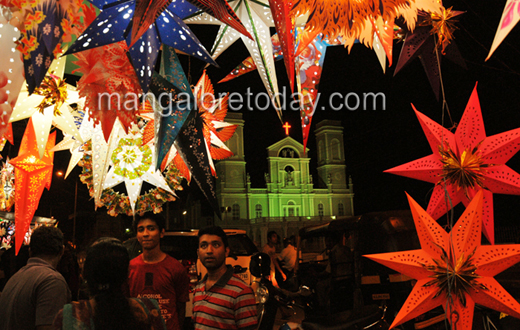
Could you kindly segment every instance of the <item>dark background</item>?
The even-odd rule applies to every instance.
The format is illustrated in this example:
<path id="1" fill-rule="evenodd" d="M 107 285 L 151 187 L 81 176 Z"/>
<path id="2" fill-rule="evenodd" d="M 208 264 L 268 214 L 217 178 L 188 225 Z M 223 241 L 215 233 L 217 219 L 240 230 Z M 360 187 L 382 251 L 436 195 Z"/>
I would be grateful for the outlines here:
<path id="1" fill-rule="evenodd" d="M 520 108 L 519 104 L 520 70 L 518 42 L 520 35 L 520 27 L 516 27 L 503 42 L 488 62 L 484 61 L 491 46 L 506 0 L 492 2 L 456 0 L 444 2 L 444 6 L 467 12 L 459 17 L 458 29 L 455 33 L 455 41 L 466 64 L 465 69 L 445 59 L 442 60 L 442 79 L 448 111 L 443 111 L 442 98 L 436 99 L 419 59 L 412 62 L 394 77 L 394 70 L 402 45 L 394 40 L 393 65 L 383 72 L 374 52 L 362 45 L 355 44 L 350 53 L 342 46 L 328 47 L 319 89 L 322 96 L 313 120 L 308 145 L 312 171 L 316 180 L 316 151 L 314 131 L 317 123 L 324 119 L 340 120 L 344 128 L 344 142 L 346 155 L 347 175 L 351 176 L 354 184 L 356 214 L 382 210 L 408 209 L 405 190 L 422 206 L 426 207 L 433 188 L 433 184 L 384 173 L 385 170 L 428 155 L 432 152 L 412 109 L 411 103 L 421 112 L 446 127 L 453 127 L 460 119 L 470 95 L 477 82 L 484 122 L 488 136 L 520 127 Z M 247 170 L 251 174 L 252 187 L 265 187 L 263 174 L 267 171 L 266 148 L 286 136 L 274 108 L 264 110 L 241 110 L 245 121 L 244 136 Z M 245 94 L 248 87 L 253 93 L 266 92 L 257 72 L 253 72 L 229 82 L 216 84 L 250 54 L 239 40 L 217 59 L 220 68 L 209 67 L 207 71 L 215 86 L 215 92 L 237 92 Z M 73 212 L 75 181 L 81 170 L 77 167 L 66 181 L 55 176 L 51 190 L 44 192 L 36 215 L 65 219 Z M 367 92 L 384 93 L 386 97 L 386 109 L 347 111 L 319 110 L 327 105 L 328 95 L 338 91 L 343 95 L 353 92 L 362 95 Z M 494 195 L 496 227 L 517 225 L 519 196 Z M 197 83 L 205 63 L 181 55 L 181 60 L 192 85 Z M 193 183 L 179 194 L 179 200 L 169 204 L 172 210 L 182 210 L 187 201 L 203 197 Z M 290 136 L 302 142 L 299 112 L 287 109 L 283 114 L 283 120 L 292 126 Z M 192 29 L 207 49 L 210 49 L 218 28 L 192 25 Z M 78 179 L 78 211 L 93 211 L 94 207 L 86 188 Z M 5 147 L 9 155 L 15 157 L 26 122 L 15 124 L 15 147 Z M 289 87 L 283 61 L 277 61 L 276 66 L 280 91 Z M 70 152 L 62 151 L 55 154 L 55 170 L 66 170 Z M 520 156 L 516 155 L 507 164 L 516 171 L 520 171 Z M 78 225 L 78 230 L 82 230 L 84 223 Z M 104 207 L 97 212 L 107 212 Z"/>

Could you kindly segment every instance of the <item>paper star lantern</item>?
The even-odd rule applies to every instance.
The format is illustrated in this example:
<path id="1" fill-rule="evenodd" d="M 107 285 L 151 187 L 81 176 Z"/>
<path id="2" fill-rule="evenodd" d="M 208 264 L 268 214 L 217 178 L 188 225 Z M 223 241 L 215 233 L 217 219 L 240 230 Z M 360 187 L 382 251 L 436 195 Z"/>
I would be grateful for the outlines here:
<path id="1" fill-rule="evenodd" d="M 401 27 L 407 31 L 406 33 L 400 55 L 394 72 L 394 76 L 413 60 L 419 57 L 433 91 L 437 99 L 439 99 L 440 81 L 439 69 L 441 60 L 443 56 L 466 69 L 465 63 L 453 39 L 453 33 L 456 29 L 457 17 L 464 12 L 447 9 L 441 6 L 438 10 L 431 12 L 419 12 L 417 26 L 412 30 L 407 30 L 405 26 Z"/>
<path id="2" fill-rule="evenodd" d="M 281 120 L 281 107 L 278 90 L 278 86 L 273 57 L 272 56 L 273 52 L 269 27 L 274 27 L 274 23 L 268 1 L 266 0 L 239 0 L 235 1 L 228 1 L 247 30 L 253 38 L 253 40 L 216 20 L 204 13 L 196 15 L 185 20 L 185 22 L 192 24 L 204 24 L 221 25 L 211 51 L 211 55 L 213 59 L 217 58 L 236 41 L 241 38 L 244 43 L 257 67 L 263 83 L 270 97 L 274 101 L 273 105 Z"/>
<path id="3" fill-rule="evenodd" d="M 3 16 L 4 11 L 0 11 L 0 43 L 5 47 L 0 54 L 0 136 L 4 135 L 14 106 L 18 98 L 19 92 L 24 80 L 23 62 L 21 59 L 21 53 L 16 50 L 15 41 L 19 39 L 20 33 L 16 28 L 9 24 L 7 18 Z"/>
<path id="4" fill-rule="evenodd" d="M 154 73 L 150 89 L 155 97 L 152 105 L 156 114 L 155 125 L 156 138 L 155 139 L 156 167 L 164 169 L 167 163 L 164 162 L 180 130 L 184 124 L 190 112 L 196 108 L 195 99 L 181 65 L 172 48 L 164 47 L 161 70 L 161 74 Z M 182 100 L 178 99 L 182 93 Z M 166 95 L 170 97 L 163 97 Z"/>
<path id="5" fill-rule="evenodd" d="M 486 59 L 486 61 L 491 57 L 494 52 L 520 19 L 520 3 L 516 0 L 508 0 L 505 7 L 494 39 L 489 53 Z"/>
<path id="6" fill-rule="evenodd" d="M 294 45 L 295 23 L 290 14 L 290 11 L 293 5 L 293 1 L 279 0 L 269 0 L 269 3 L 274 20 L 277 33 L 284 56 L 284 61 L 288 78 L 290 83 L 291 91 L 294 91 L 294 78 L 295 72 L 294 61 L 295 63 Z"/>
<path id="7" fill-rule="evenodd" d="M 455 225 L 449 234 L 408 195 L 408 199 L 421 245 L 421 250 L 416 250 L 367 255 L 366 257 L 417 280 L 410 294 L 389 328 L 392 328 L 437 307 L 442 305 L 454 330 L 472 330 L 474 305 L 478 304 L 520 318 L 520 304 L 492 277 L 520 261 L 520 245 L 480 245 L 482 220 L 483 192 L 479 191 Z"/>
<path id="8" fill-rule="evenodd" d="M 111 154 L 111 160 L 112 166 L 110 170 L 107 174 L 103 185 L 103 189 L 111 188 L 124 181 L 132 210 L 134 212 L 137 199 L 141 191 L 142 184 L 145 181 L 155 186 L 160 188 L 173 195 L 175 195 L 164 179 L 160 171 L 155 169 L 155 164 L 153 164 L 153 148 L 142 144 L 142 135 L 137 132 L 137 136 L 132 134 L 126 135 L 120 135 L 116 149 Z"/>
<path id="9" fill-rule="evenodd" d="M 388 22 L 390 30 L 392 30 L 394 18 L 401 16 L 407 24 L 411 31 L 414 29 L 417 16 L 417 10 L 434 11 L 439 5 L 437 1 L 425 0 L 408 1 L 402 0 L 390 0 L 378 1 L 374 0 L 366 1 L 355 1 L 347 0 L 339 1 L 313 0 L 303 0 L 297 2 L 292 10 L 292 15 L 295 17 L 307 15 L 310 17 L 305 27 L 306 31 L 314 31 L 317 33 L 321 33 L 329 39 L 334 39 L 339 37 L 343 40 L 345 47 L 351 48 L 357 39 L 368 47 L 372 47 L 375 33 L 379 33 L 378 30 L 381 25 L 376 21 L 383 22 Z"/>
<path id="10" fill-rule="evenodd" d="M 82 158 L 84 154 L 85 150 L 83 147 L 84 142 L 90 141 L 95 130 L 94 128 L 93 121 L 89 119 L 87 114 L 82 110 L 78 110 L 73 113 L 75 120 L 75 124 L 80 135 L 80 139 L 78 139 L 73 135 L 69 134 L 65 131 L 63 132 L 64 138 L 51 150 L 53 151 L 70 150 L 71 155 L 67 169 L 64 177 L 67 178 L 70 173 Z"/>
<path id="11" fill-rule="evenodd" d="M 35 133 L 33 126 L 32 120 L 30 119 L 23 137 L 18 156 L 12 159 L 10 163 L 15 169 L 15 219 L 16 229 L 15 238 L 16 255 L 22 244 L 25 234 L 28 230 L 42 194 L 44 187 L 50 188 L 53 165 L 53 152 L 50 151 L 54 145 L 57 132 L 53 132 L 49 137 L 43 157 L 40 158 Z"/>
<path id="12" fill-rule="evenodd" d="M 222 98 L 215 99 L 213 86 L 205 70 L 203 74 L 194 88 L 194 94 L 197 100 L 197 104 L 203 124 L 203 133 L 206 144 L 212 159 L 221 160 L 232 156 L 233 154 L 224 143 L 232 137 L 238 125 L 229 124 L 224 121 L 228 108 L 228 97 L 227 95 Z M 214 169 L 213 163 L 211 168 Z"/>
<path id="13" fill-rule="evenodd" d="M 100 125 L 106 141 L 108 141 L 117 118 L 122 125 L 126 133 L 135 121 L 139 106 L 139 95 L 141 91 L 140 85 L 133 68 L 127 56 L 125 43 L 121 42 L 87 50 L 76 54 L 78 60 L 73 62 L 80 67 L 72 72 L 78 71 L 83 74 L 77 84 L 77 89 L 80 96 L 85 98 L 85 109 L 88 110 L 89 116 L 93 121 L 95 126 Z"/>
<path id="14" fill-rule="evenodd" d="M 129 0 L 125 1 L 108 0 L 104 1 L 91 1 L 101 9 L 101 13 L 78 38 L 65 54 L 70 54 L 122 41 L 126 41 L 132 64 L 144 93 L 148 90 L 161 44 L 165 44 L 178 50 L 212 64 L 216 64 L 198 39 L 181 19 L 197 11 L 196 7 L 185 1 L 159 1 Z M 130 28 L 133 33 L 127 33 Z"/>
<path id="15" fill-rule="evenodd" d="M 29 96 L 29 92 L 24 84 L 20 92 L 20 96 L 13 110 L 9 121 L 13 122 L 32 117 L 36 136 L 38 143 L 39 156 L 43 157 L 47 143 L 47 139 L 53 122 L 62 130 L 78 139 L 81 139 L 79 133 L 74 124 L 74 119 L 69 111 L 73 110 L 67 105 L 81 102 L 75 87 L 65 83 L 62 79 L 65 63 L 65 59 L 58 59 L 53 62 L 51 71 L 55 73 L 47 75 L 39 87 L 35 89 L 33 94 Z"/>
<path id="16" fill-rule="evenodd" d="M 520 195 L 520 175 L 504 164 L 518 151 L 520 144 L 520 128 L 491 136 L 486 137 L 477 91 L 475 86 L 455 134 L 449 131 L 414 109 L 432 150 L 433 154 L 385 171 L 391 173 L 434 183 L 435 187 L 428 206 L 427 211 L 434 219 L 438 219 L 453 207 L 462 201 L 466 206 L 480 188 L 484 188 L 484 213 L 482 217 L 484 235 L 494 245 L 493 193 Z"/>

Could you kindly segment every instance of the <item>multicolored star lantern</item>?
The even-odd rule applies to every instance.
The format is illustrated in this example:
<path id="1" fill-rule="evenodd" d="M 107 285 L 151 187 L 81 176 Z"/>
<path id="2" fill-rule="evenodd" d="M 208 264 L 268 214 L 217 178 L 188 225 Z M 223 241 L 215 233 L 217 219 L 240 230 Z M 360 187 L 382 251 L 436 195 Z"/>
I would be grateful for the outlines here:
<path id="1" fill-rule="evenodd" d="M 47 140 L 53 122 L 59 129 L 81 141 L 81 137 L 74 123 L 74 119 L 71 113 L 72 109 L 68 104 L 82 103 L 78 94 L 76 88 L 62 80 L 65 64 L 65 59 L 61 58 L 55 60 L 51 66 L 50 74 L 46 75 L 39 87 L 36 88 L 31 95 L 24 84 L 20 92 L 18 100 L 13 110 L 9 122 L 19 121 L 31 117 L 33 121 L 36 137 L 38 144 L 39 156 L 43 157 L 47 144 Z"/>
<path id="2" fill-rule="evenodd" d="M 54 146 L 56 135 L 55 131 L 49 136 L 43 157 L 40 158 L 32 119 L 29 119 L 20 147 L 18 156 L 10 160 L 10 164 L 15 168 L 15 222 L 17 229 L 15 235 L 15 245 L 17 254 L 22 244 L 25 235 L 28 230 L 40 200 L 44 187 L 49 189 L 51 184 L 54 153 L 49 150 Z"/>
<path id="3" fill-rule="evenodd" d="M 520 149 L 520 128 L 491 136 L 486 137 L 477 91 L 475 86 L 455 134 L 444 128 L 416 110 L 412 105 L 430 145 L 433 154 L 385 171 L 386 172 L 434 183 L 435 187 L 428 206 L 427 211 L 434 219 L 438 219 L 461 201 L 466 205 L 480 189 L 484 189 L 483 231 L 487 239 L 494 245 L 493 193 L 520 195 L 520 175 L 504 164 Z"/>
<path id="4" fill-rule="evenodd" d="M 455 330 L 471 330 L 475 304 L 479 304 L 520 319 L 520 304 L 492 277 L 520 261 L 520 245 L 480 245 L 483 210 L 483 192 L 479 190 L 449 234 L 408 195 L 408 199 L 421 245 L 421 250 L 415 250 L 367 255 L 367 257 L 418 281 L 389 328 L 392 328 L 441 305 L 445 310 L 448 320 Z"/>
<path id="5" fill-rule="evenodd" d="M 516 0 L 508 0 L 505 7 L 494 39 L 489 53 L 486 59 L 486 61 L 491 57 L 494 52 L 505 38 L 518 22 L 520 19 L 520 1 Z"/>
<path id="6" fill-rule="evenodd" d="M 203 46 L 182 19 L 197 12 L 198 8 L 185 0 L 177 1 L 166 0 L 161 1 L 129 0 L 124 1 L 112 0 L 90 0 L 102 11 L 65 54 L 71 54 L 125 40 L 128 46 L 128 52 L 142 89 L 144 93 L 148 92 L 149 87 L 161 44 L 165 44 L 204 61 L 216 65 L 214 61 Z M 232 24 L 239 29 L 242 25 L 221 2 L 212 3 L 205 2 L 200 4 L 203 10 L 205 9 L 225 20 L 226 24 Z"/>
<path id="7" fill-rule="evenodd" d="M 275 103 L 273 104 L 281 120 L 281 107 L 278 89 L 277 78 L 274 63 L 272 45 L 271 41 L 270 28 L 275 26 L 268 0 L 235 0 L 228 1 L 246 28 L 254 38 L 252 40 L 226 25 L 223 24 L 204 13 L 185 19 L 185 22 L 191 24 L 202 24 L 221 25 L 211 51 L 211 55 L 213 59 L 217 58 L 236 41 L 241 38 L 254 61 L 258 69 L 261 78 L 270 98 Z"/>

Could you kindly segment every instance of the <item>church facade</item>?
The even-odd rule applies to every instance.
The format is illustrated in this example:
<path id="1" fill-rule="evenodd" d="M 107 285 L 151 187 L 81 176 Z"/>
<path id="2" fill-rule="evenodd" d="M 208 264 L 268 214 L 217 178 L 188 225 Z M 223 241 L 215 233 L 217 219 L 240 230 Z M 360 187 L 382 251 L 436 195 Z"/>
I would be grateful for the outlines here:
<path id="1" fill-rule="evenodd" d="M 222 213 L 222 220 L 215 220 L 216 224 L 226 228 L 243 228 L 260 245 L 265 244 L 268 231 L 274 230 L 283 237 L 297 234 L 299 228 L 313 224 L 331 220 L 338 216 L 354 215 L 353 198 L 353 183 L 347 178 L 343 140 L 343 128 L 340 121 L 324 120 L 316 125 L 315 135 L 317 142 L 317 179 L 311 175 L 309 167 L 308 148 L 304 154 L 302 144 L 288 136 L 267 148 L 268 171 L 264 175 L 265 187 L 252 187 L 249 175 L 246 170 L 243 137 L 244 122 L 240 113 L 229 113 L 225 121 L 238 125 L 235 135 L 226 143 L 235 156 L 216 163 L 217 179 L 216 190 Z"/>

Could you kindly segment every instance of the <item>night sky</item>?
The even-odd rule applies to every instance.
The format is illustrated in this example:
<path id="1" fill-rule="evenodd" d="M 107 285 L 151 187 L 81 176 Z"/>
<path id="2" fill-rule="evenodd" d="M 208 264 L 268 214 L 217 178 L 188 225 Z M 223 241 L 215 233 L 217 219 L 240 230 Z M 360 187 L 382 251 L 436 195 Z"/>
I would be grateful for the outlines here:
<path id="1" fill-rule="evenodd" d="M 443 110 L 442 98 L 437 101 L 418 58 L 412 62 L 394 77 L 394 70 L 402 44 L 394 42 L 394 63 L 384 74 L 374 52 L 356 43 L 350 53 L 342 46 L 328 47 L 319 90 L 322 95 L 312 122 L 311 132 L 322 119 L 340 120 L 344 128 L 344 140 L 348 175 L 353 178 L 355 197 L 354 208 L 356 214 L 383 210 L 408 209 L 405 190 L 422 206 L 426 208 L 434 184 L 383 173 L 388 169 L 431 154 L 431 150 L 412 109 L 411 104 L 427 116 L 446 127 L 451 127 L 459 121 L 476 82 L 487 136 L 520 127 L 520 45 L 520 27 L 515 28 L 495 52 L 492 58 L 485 62 L 506 1 L 502 0 L 493 2 L 457 0 L 444 2 L 445 7 L 467 12 L 459 18 L 459 29 L 455 33 L 455 41 L 466 64 L 465 69 L 445 59 L 442 60 L 442 76 L 449 113 Z M 286 136 L 274 108 L 264 110 L 242 111 L 245 122 L 244 135 L 247 170 L 250 174 L 253 187 L 265 187 L 263 172 L 267 171 L 266 148 Z M 252 72 L 230 82 L 215 84 L 249 55 L 246 49 L 239 40 L 216 60 L 221 68 L 209 67 L 207 71 L 214 84 L 216 92 L 237 92 L 245 94 L 248 87 L 254 93 L 265 91 L 258 73 Z M 365 92 L 384 93 L 386 97 L 386 109 L 347 111 L 319 110 L 327 105 L 328 96 L 335 91 L 345 95 L 351 92 L 361 95 Z M 74 179 L 81 172 L 77 168 L 65 182 L 56 177 L 50 192 L 45 191 L 37 215 L 47 216 L 57 210 L 73 213 Z M 500 226 L 516 225 L 520 196 L 495 195 L 495 225 Z M 181 55 L 181 60 L 193 85 L 201 75 L 204 63 Z M 301 142 L 300 116 L 297 111 L 285 110 L 282 118 L 292 126 L 290 136 Z M 209 50 L 218 29 L 211 27 L 193 26 L 193 31 Z M 89 200 L 86 186 L 80 183 L 78 187 L 78 209 L 94 210 L 93 202 Z M 315 137 L 313 133 L 309 137 L 308 147 L 313 173 L 317 179 Z M 290 89 L 282 60 L 276 64 L 280 89 Z M 69 155 L 65 150 L 56 154 L 55 170 L 65 170 Z M 520 172 L 520 156 L 516 155 L 506 165 Z M 186 195 L 197 190 L 191 187 L 180 194 L 181 200 L 186 201 Z M 172 208 L 183 208 L 181 201 L 170 204 Z"/>

